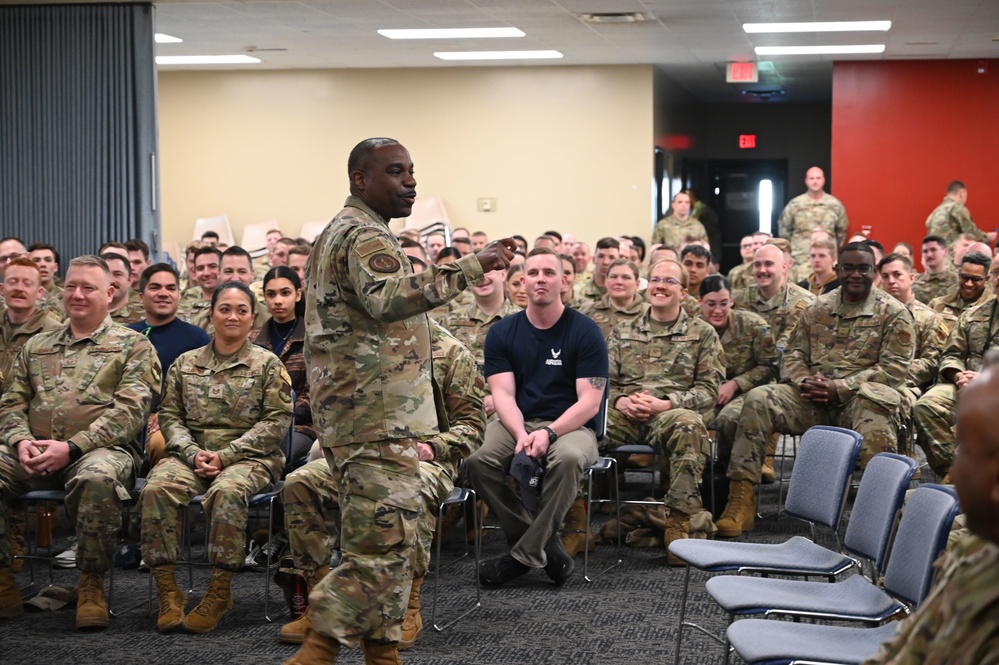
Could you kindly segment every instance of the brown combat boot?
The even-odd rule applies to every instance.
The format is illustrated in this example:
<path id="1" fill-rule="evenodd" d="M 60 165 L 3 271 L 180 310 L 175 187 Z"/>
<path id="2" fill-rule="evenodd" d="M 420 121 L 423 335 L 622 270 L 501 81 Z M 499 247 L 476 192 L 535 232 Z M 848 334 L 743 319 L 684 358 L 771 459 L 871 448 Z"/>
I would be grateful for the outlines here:
<path id="1" fill-rule="evenodd" d="M 207 633 L 215 630 L 225 615 L 232 609 L 233 605 L 231 594 L 231 580 L 234 572 L 217 567 L 213 567 L 212 576 L 209 587 L 201 601 L 183 620 L 183 629 L 193 633 Z"/>
<path id="2" fill-rule="evenodd" d="M 298 618 L 282 626 L 279 635 L 280 641 L 293 644 L 303 644 L 311 627 L 311 604 L 309 604 L 303 614 Z M 311 573 L 304 575 L 307 587 L 307 594 L 311 592 L 315 587 L 329 572 L 329 566 L 324 566 Z"/>
<path id="3" fill-rule="evenodd" d="M 26 555 L 26 511 L 21 507 L 9 509 L 6 518 L 6 524 L 10 546 L 10 552 L 12 559 L 11 570 L 15 573 L 22 571 L 24 563 L 23 559 L 14 558 Z"/>
<path id="4" fill-rule="evenodd" d="M 773 433 L 767 446 L 765 459 L 762 466 L 761 473 L 761 482 L 764 484 L 773 484 L 776 480 L 776 473 L 774 465 L 774 460 L 777 445 L 780 435 L 779 433 Z"/>
<path id="5" fill-rule="evenodd" d="M 655 461 L 655 456 L 651 454 L 646 454 L 642 453 L 640 454 L 632 454 L 627 459 L 627 466 L 630 468 L 646 468 L 652 466 Z"/>
<path id="6" fill-rule="evenodd" d="M 484 529 L 485 519 L 489 511 L 488 507 L 482 499 L 477 499 L 475 503 L 475 510 L 479 511 L 478 523 L 480 528 L 479 538 L 484 538 L 486 534 L 486 530 Z M 466 542 L 473 545 L 476 541 L 475 529 L 471 528 L 473 523 L 466 511 L 465 519 L 466 531 Z"/>
<path id="7" fill-rule="evenodd" d="M 584 547 L 588 545 L 591 552 L 595 549 L 595 543 L 594 536 L 590 530 L 584 500 L 578 497 L 571 506 L 563 522 L 563 528 L 571 531 L 561 534 L 563 546 L 569 556 L 573 557 L 582 552 Z"/>
<path id="8" fill-rule="evenodd" d="M 671 542 L 678 540 L 689 538 L 690 516 L 680 512 L 671 510 L 666 522 L 664 534 L 664 543 L 667 549 L 667 565 L 672 566 L 678 566 L 682 567 L 687 565 L 684 561 L 669 553 L 668 548 Z"/>
<path id="9" fill-rule="evenodd" d="M 153 567 L 151 571 L 155 581 L 159 603 L 159 614 L 157 622 L 157 628 L 159 632 L 166 633 L 178 628 L 184 621 L 184 611 L 186 604 L 186 598 L 183 592 L 177 584 L 175 578 L 175 565 L 169 564 Z"/>
<path id="10" fill-rule="evenodd" d="M 104 576 L 94 573 L 82 572 L 77 591 L 78 596 L 77 600 L 76 629 L 93 628 L 106 628 L 109 624 L 109 613 L 107 603 L 104 594 Z"/>
<path id="11" fill-rule="evenodd" d="M 403 665 L 399 653 L 398 645 L 394 643 L 382 643 L 369 641 L 365 640 L 362 644 L 362 648 L 365 658 L 365 665 Z"/>
<path id="12" fill-rule="evenodd" d="M 744 531 L 752 531 L 755 526 L 756 500 L 753 483 L 748 480 L 730 480 L 730 491 L 727 505 L 721 517 L 716 524 L 718 530 L 717 536 L 725 538 L 733 538 L 741 536 Z"/>
<path id="13" fill-rule="evenodd" d="M 22 600 L 16 578 L 11 568 L 0 568 L 0 619 L 9 619 L 18 617 L 23 614 L 23 607 Z"/>
<path id="14" fill-rule="evenodd" d="M 403 621 L 402 632 L 402 636 L 398 645 L 398 651 L 406 650 L 412 647 L 423 636 L 423 624 L 420 609 L 420 591 L 423 580 L 423 576 L 418 578 L 414 578 L 408 603 L 408 607 Z"/>
<path id="15" fill-rule="evenodd" d="M 335 662 L 340 650 L 340 644 L 337 640 L 320 635 L 310 628 L 302 645 L 293 657 L 285 662 L 284 665 L 329 665 Z"/>

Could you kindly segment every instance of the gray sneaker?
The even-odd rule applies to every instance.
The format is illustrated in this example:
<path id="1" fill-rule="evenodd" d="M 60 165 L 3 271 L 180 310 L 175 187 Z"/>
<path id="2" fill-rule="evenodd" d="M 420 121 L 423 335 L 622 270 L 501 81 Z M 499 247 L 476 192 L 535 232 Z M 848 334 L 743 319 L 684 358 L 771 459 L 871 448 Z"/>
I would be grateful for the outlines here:
<path id="1" fill-rule="evenodd" d="M 53 567 L 61 568 L 75 568 L 77 564 L 76 560 L 78 545 L 76 537 L 69 537 L 69 545 L 65 550 L 54 557 Z"/>

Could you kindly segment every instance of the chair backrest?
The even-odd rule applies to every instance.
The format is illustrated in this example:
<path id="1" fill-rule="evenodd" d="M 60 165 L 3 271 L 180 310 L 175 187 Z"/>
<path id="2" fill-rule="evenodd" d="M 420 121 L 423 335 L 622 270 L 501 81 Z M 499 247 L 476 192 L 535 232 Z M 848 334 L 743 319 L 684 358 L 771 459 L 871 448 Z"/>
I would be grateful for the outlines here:
<path id="1" fill-rule="evenodd" d="M 228 218 L 225 214 L 214 217 L 196 219 L 191 239 L 200 240 L 204 232 L 211 230 L 219 234 L 219 242 L 231 246 L 235 244 L 234 238 Z"/>
<path id="2" fill-rule="evenodd" d="M 891 453 L 882 453 L 875 456 L 867 466 L 862 477 L 847 528 L 844 543 L 845 549 L 852 554 L 864 557 L 874 562 L 877 571 L 882 572 L 898 513 L 902 506 L 908 486 L 917 467 L 916 462 L 907 457 Z"/>
<path id="3" fill-rule="evenodd" d="M 852 430 L 829 426 L 813 426 L 802 435 L 790 482 L 786 503 L 786 512 L 790 516 L 837 530 L 845 501 L 848 482 L 853 473 L 862 441 L 862 436 Z"/>
<path id="4" fill-rule="evenodd" d="M 945 547 L 948 535 L 959 508 L 956 492 L 953 487 L 933 484 L 924 484 L 912 492 L 905 506 L 888 561 L 884 581 L 885 590 L 893 596 L 911 604 L 919 604 L 929 592 L 934 573 L 933 563 Z"/>
<path id="5" fill-rule="evenodd" d="M 243 229 L 240 246 L 249 252 L 254 252 L 266 248 L 266 237 L 269 231 L 274 229 L 278 229 L 280 224 L 275 220 L 271 220 L 260 223 L 248 224 Z"/>
<path id="6" fill-rule="evenodd" d="M 317 221 L 304 222 L 301 227 L 298 237 L 304 238 L 310 242 L 314 242 L 319 235 L 329 223 L 330 219 Z"/>

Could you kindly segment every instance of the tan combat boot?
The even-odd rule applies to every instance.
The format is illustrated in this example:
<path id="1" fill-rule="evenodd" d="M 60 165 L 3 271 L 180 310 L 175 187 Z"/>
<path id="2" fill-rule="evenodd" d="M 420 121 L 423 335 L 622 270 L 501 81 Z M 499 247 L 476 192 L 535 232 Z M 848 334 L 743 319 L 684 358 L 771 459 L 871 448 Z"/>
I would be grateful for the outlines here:
<path id="1" fill-rule="evenodd" d="M 365 640 L 362 644 L 362 648 L 365 658 L 365 665 L 402 665 L 402 661 L 399 654 L 398 645 L 394 643 L 382 643 L 369 641 Z"/>
<path id="2" fill-rule="evenodd" d="M 293 657 L 285 662 L 284 665 L 329 665 L 335 662 L 340 650 L 340 643 L 334 639 L 326 637 L 317 633 L 313 630 L 309 629 L 302 645 Z"/>
<path id="3" fill-rule="evenodd" d="M 151 571 L 155 581 L 159 603 L 159 614 L 157 622 L 157 628 L 159 632 L 166 633 L 178 628 L 184 621 L 184 611 L 186 604 L 186 598 L 183 592 L 177 584 L 175 578 L 175 565 L 169 564 L 153 567 Z"/>
<path id="4" fill-rule="evenodd" d="M 398 645 L 398 650 L 406 650 L 412 647 L 423 635 L 423 624 L 420 609 L 420 591 L 423 581 L 423 576 L 418 578 L 414 578 L 409 598 L 408 607 L 403 621 L 402 632 L 402 637 Z"/>
<path id="5" fill-rule="evenodd" d="M 640 454 L 631 454 L 627 459 L 627 466 L 630 468 L 646 468 L 652 466 L 655 461 L 655 456 L 651 454 L 638 453 Z"/>
<path id="6" fill-rule="evenodd" d="M 486 517 L 489 511 L 488 507 L 482 499 L 477 499 L 475 503 L 475 508 L 479 513 L 478 523 L 480 527 L 480 532 L 479 537 L 484 538 L 486 534 L 484 527 Z M 472 523 L 466 510 L 465 522 L 466 528 L 466 542 L 473 545 L 476 541 L 475 529 L 472 528 Z"/>
<path id="7" fill-rule="evenodd" d="M 107 603 L 104 594 L 104 576 L 94 573 L 82 572 L 78 586 L 76 629 L 91 628 L 106 628 L 109 624 L 109 613 Z"/>
<path id="8" fill-rule="evenodd" d="M 741 536 L 744 531 L 752 531 L 755 526 L 756 501 L 753 482 L 746 480 L 730 480 L 730 491 L 727 505 L 721 517 L 716 524 L 718 530 L 717 536 L 725 538 L 733 538 Z"/>
<path id="9" fill-rule="evenodd" d="M 24 560 L 15 558 L 26 554 L 26 511 L 20 507 L 9 509 L 6 518 L 6 524 L 10 546 L 10 552 L 12 559 L 11 570 L 15 573 L 20 572 L 24 564 Z"/>
<path id="10" fill-rule="evenodd" d="M 303 644 L 311 627 L 312 620 L 310 603 L 303 614 L 298 618 L 282 626 L 279 635 L 280 641 L 293 644 Z M 329 572 L 329 566 L 324 566 L 311 573 L 304 575 L 307 587 L 307 594 L 311 592 L 315 587 Z"/>
<path id="11" fill-rule="evenodd" d="M 212 575 L 209 587 L 201 601 L 183 620 L 184 630 L 195 633 L 207 633 L 215 630 L 225 615 L 232 609 L 233 605 L 231 594 L 231 580 L 234 572 L 213 566 Z"/>
<path id="12" fill-rule="evenodd" d="M 0 619 L 9 619 L 18 617 L 23 614 L 23 607 L 22 600 L 16 578 L 11 568 L 0 568 Z"/>
<path id="13" fill-rule="evenodd" d="M 595 540 L 589 526 L 584 500 L 578 497 L 571 506 L 564 520 L 563 528 L 571 532 L 560 534 L 563 546 L 569 556 L 573 557 L 582 552 L 587 543 L 591 552 L 595 549 Z"/>
<path id="14" fill-rule="evenodd" d="M 664 543 L 667 549 L 667 565 L 672 566 L 686 566 L 687 564 L 682 560 L 669 553 L 668 548 L 671 542 L 678 540 L 689 538 L 690 520 L 690 516 L 680 512 L 671 510 L 666 522 L 664 534 Z"/>
<path id="15" fill-rule="evenodd" d="M 761 474 L 761 482 L 764 484 L 773 484 L 776 480 L 776 473 L 774 465 L 774 457 L 776 453 L 776 448 L 781 434 L 775 432 L 772 435 L 770 441 L 767 446 L 765 459 L 762 465 Z"/>

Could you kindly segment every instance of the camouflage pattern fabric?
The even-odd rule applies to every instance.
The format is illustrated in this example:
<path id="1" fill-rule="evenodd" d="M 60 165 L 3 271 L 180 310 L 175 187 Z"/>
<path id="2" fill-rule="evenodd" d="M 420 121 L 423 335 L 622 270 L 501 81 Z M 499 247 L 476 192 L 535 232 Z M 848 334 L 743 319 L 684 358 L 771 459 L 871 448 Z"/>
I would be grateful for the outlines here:
<path id="1" fill-rule="evenodd" d="M 963 204 L 946 196 L 942 203 L 931 212 L 926 221 L 927 235 L 936 235 L 944 238 L 949 247 L 963 234 L 972 234 L 978 242 L 987 242 L 986 234 L 976 226 L 969 211 Z"/>
<path id="2" fill-rule="evenodd" d="M 732 291 L 747 288 L 755 283 L 753 268 L 753 262 L 741 264 L 731 269 L 728 274 L 728 278 L 732 286 Z"/>
<path id="3" fill-rule="evenodd" d="M 206 310 L 210 308 L 210 298 L 202 298 L 202 290 L 200 286 L 195 285 L 188 288 L 183 291 L 178 305 L 177 317 L 186 322 L 191 323 L 193 317 L 202 310 Z"/>
<path id="4" fill-rule="evenodd" d="M 489 329 L 493 324 L 509 315 L 521 310 L 505 299 L 500 309 L 491 316 L 484 313 L 475 302 L 462 308 L 457 308 L 450 313 L 443 325 L 458 340 L 472 353 L 480 369 L 484 363 L 484 344 Z"/>
<path id="5" fill-rule="evenodd" d="M 918 275 L 912 287 L 913 296 L 922 303 L 928 305 L 932 300 L 946 295 L 958 287 L 956 272 L 949 267 L 942 272 L 933 274 L 925 272 Z"/>
<path id="6" fill-rule="evenodd" d="M 701 240 L 710 242 L 707 232 L 704 226 L 699 220 L 692 216 L 682 221 L 676 218 L 671 213 L 658 221 L 654 229 L 651 240 L 652 244 L 663 244 L 672 246 L 679 252 L 680 248 L 690 240 Z"/>
<path id="7" fill-rule="evenodd" d="M 53 284 L 51 290 L 46 290 L 42 297 L 38 301 L 37 308 L 50 313 L 52 317 L 61 322 L 66 319 L 66 313 L 63 301 L 63 288 Z"/>
<path id="8" fill-rule="evenodd" d="M 966 311 L 988 302 L 995 298 L 995 293 L 987 287 L 975 301 L 966 301 L 961 297 L 960 293 L 957 289 L 943 296 L 934 299 L 929 302 L 928 306 L 935 311 L 949 315 L 948 322 L 952 322 L 955 318 L 959 317 Z"/>
<path id="9" fill-rule="evenodd" d="M 755 312 L 767 321 L 778 348 L 785 348 L 793 330 L 808 305 L 815 301 L 816 296 L 789 281 L 771 298 L 766 298 L 755 283 L 744 289 L 734 291 L 732 295 L 737 308 Z"/>
<path id="10" fill-rule="evenodd" d="M 791 245 L 791 253 L 794 263 L 789 279 L 796 282 L 805 278 L 810 271 L 809 262 L 809 251 L 812 231 L 823 230 L 829 233 L 839 247 L 845 243 L 849 223 L 844 206 L 838 199 L 825 192 L 817 202 L 807 192 L 791 199 L 782 212 L 778 222 L 778 236 L 787 239 Z"/>
<path id="11" fill-rule="evenodd" d="M 61 321 L 47 311 L 37 308 L 29 319 L 22 324 L 16 326 L 11 323 L 8 316 L 4 315 L 0 323 L 0 377 L 9 377 L 15 359 L 20 350 L 29 339 L 41 332 L 48 332 L 62 326 Z"/>
<path id="12" fill-rule="evenodd" d="M 862 665 L 996 665 L 999 661 L 999 546 L 971 533 L 964 537 L 938 562 L 939 570 L 930 593 L 913 614 L 902 620 L 892 640 L 881 645 L 877 655 L 864 661 Z"/>
<path id="13" fill-rule="evenodd" d="M 124 326 L 144 320 L 145 316 L 145 311 L 138 293 L 134 291 L 129 291 L 129 295 L 125 305 L 119 309 L 108 313 L 114 322 Z"/>
<path id="14" fill-rule="evenodd" d="M 623 321 L 631 321 L 644 313 L 646 306 L 643 294 L 636 293 L 630 302 L 623 308 L 619 308 L 612 303 L 606 294 L 597 302 L 587 302 L 581 305 L 578 311 L 587 316 L 597 324 L 606 340 L 610 334 L 611 330 L 619 323 Z"/>

